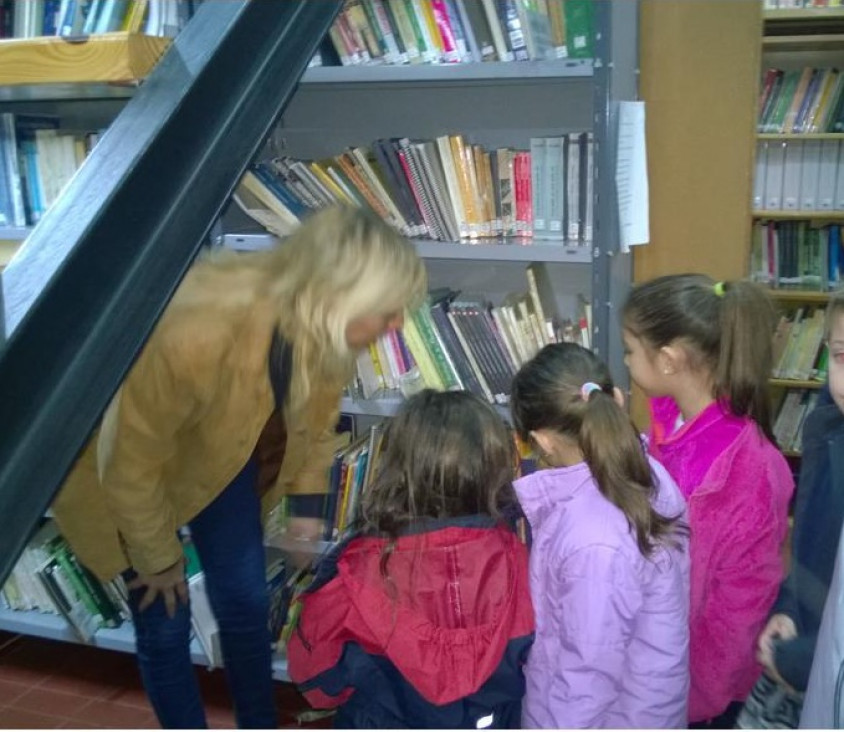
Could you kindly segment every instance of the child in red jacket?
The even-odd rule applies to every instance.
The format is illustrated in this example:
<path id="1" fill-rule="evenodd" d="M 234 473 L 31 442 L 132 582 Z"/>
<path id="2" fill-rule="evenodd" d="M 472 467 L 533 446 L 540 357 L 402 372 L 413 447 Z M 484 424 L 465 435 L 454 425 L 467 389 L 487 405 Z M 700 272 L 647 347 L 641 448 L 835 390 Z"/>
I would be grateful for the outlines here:
<path id="1" fill-rule="evenodd" d="M 436 392 L 427 390 L 410 399 L 388 427 L 375 481 L 362 499 L 361 531 L 339 546 L 319 564 L 315 581 L 304 596 L 300 623 L 288 646 L 290 676 L 316 707 L 340 706 L 335 723 L 339 727 L 365 728 L 434 727 L 519 727 L 524 681 L 522 668 L 533 637 L 534 621 L 528 586 L 526 548 L 504 518 L 519 511 L 512 483 L 517 459 L 513 438 L 499 416 L 488 404 L 467 392 Z"/>

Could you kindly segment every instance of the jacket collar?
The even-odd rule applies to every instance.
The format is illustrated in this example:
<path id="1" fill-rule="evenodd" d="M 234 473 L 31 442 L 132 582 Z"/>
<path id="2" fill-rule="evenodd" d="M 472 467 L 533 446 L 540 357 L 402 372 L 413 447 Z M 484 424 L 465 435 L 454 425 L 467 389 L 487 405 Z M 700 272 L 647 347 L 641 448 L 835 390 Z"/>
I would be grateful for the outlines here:
<path id="1" fill-rule="evenodd" d="M 567 467 L 542 469 L 515 481 L 514 486 L 522 508 L 531 526 L 535 527 L 554 510 L 558 504 L 569 501 L 586 486 L 591 485 L 592 477 L 588 466 L 584 461 Z"/>

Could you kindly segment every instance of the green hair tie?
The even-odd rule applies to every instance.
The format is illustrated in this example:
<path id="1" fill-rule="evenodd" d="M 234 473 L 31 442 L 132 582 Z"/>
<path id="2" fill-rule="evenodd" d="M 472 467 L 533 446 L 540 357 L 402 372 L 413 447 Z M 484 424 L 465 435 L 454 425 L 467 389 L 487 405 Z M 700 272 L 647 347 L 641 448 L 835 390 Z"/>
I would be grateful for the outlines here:
<path id="1" fill-rule="evenodd" d="M 723 297 L 726 291 L 725 282 L 719 281 L 713 285 L 713 290 L 714 294 L 718 297 Z"/>

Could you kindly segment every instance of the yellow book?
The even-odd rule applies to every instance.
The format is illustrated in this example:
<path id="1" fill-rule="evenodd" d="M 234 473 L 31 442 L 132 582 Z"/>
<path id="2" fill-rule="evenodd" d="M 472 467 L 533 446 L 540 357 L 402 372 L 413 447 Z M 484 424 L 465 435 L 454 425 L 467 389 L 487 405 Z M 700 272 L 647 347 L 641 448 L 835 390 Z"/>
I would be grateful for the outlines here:
<path id="1" fill-rule="evenodd" d="M 472 178 L 470 172 L 473 168 L 471 156 L 467 151 L 467 147 L 461 135 L 450 135 L 449 140 L 451 145 L 452 157 L 457 175 L 457 181 L 459 188 L 468 230 L 469 238 L 477 238 L 481 232 L 481 215 L 474 189 L 472 185 Z"/>
<path id="2" fill-rule="evenodd" d="M 125 15 L 120 30 L 130 33 L 140 33 L 142 29 L 148 6 L 148 0 L 131 0 L 129 7 Z"/>
<path id="3" fill-rule="evenodd" d="M 425 383 L 426 387 L 442 391 L 445 390 L 445 386 L 424 343 L 423 339 L 412 317 L 408 316 L 405 320 L 402 331 L 406 344 L 417 365 Z"/>
<path id="4" fill-rule="evenodd" d="M 430 0 L 418 0 L 422 13 L 427 31 L 427 35 L 430 36 L 432 42 L 438 58 L 443 58 L 445 49 L 436 20 Z"/>
<path id="5" fill-rule="evenodd" d="M 323 184 L 327 188 L 332 192 L 338 201 L 349 204 L 355 205 L 355 202 L 335 182 L 328 174 L 321 163 L 317 161 L 313 161 L 307 165 L 314 174 Z"/>

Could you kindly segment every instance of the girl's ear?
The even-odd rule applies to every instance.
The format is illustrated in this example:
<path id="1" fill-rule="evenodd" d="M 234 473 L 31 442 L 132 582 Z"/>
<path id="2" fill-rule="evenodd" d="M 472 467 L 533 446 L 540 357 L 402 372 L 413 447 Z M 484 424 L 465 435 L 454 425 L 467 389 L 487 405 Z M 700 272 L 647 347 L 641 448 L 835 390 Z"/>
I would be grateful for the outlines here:
<path id="1" fill-rule="evenodd" d="M 682 369 L 685 363 L 685 353 L 681 347 L 672 343 L 659 349 L 656 355 L 656 364 L 657 368 L 662 375 L 667 376 L 673 375 L 679 373 Z"/>
<path id="2" fill-rule="evenodd" d="M 553 437 L 549 431 L 542 429 L 538 430 L 530 431 L 530 436 L 538 449 L 540 454 L 543 459 L 547 459 L 554 452 L 555 442 Z"/>
<path id="3" fill-rule="evenodd" d="M 625 400 L 623 392 L 617 387 L 613 387 L 613 398 L 614 400 L 620 408 L 624 409 L 625 405 Z"/>

